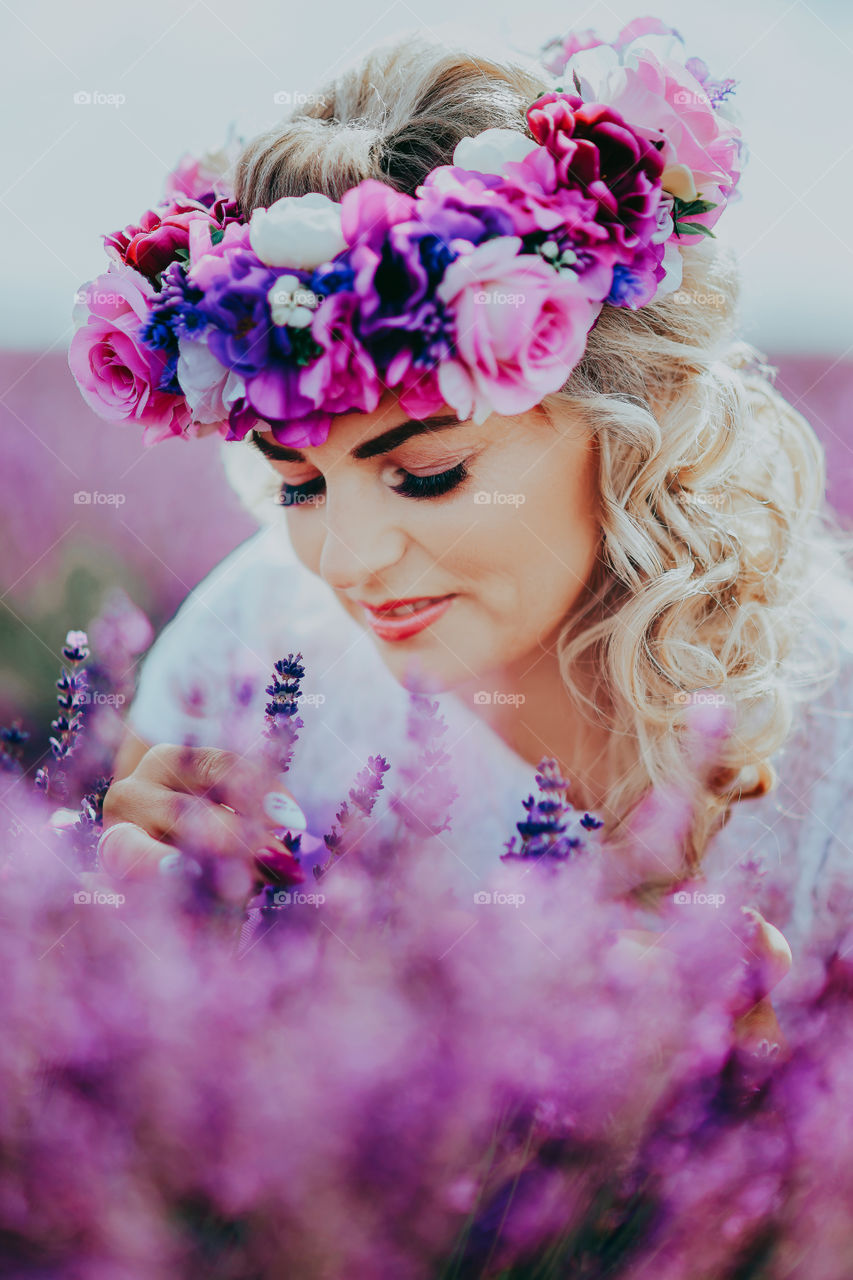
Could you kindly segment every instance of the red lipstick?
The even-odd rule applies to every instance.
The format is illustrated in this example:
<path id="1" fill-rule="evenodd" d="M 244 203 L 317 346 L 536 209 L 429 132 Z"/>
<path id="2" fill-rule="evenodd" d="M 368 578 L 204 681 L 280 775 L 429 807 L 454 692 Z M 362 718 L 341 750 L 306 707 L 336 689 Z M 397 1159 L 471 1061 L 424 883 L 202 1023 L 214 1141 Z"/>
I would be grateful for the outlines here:
<path id="1" fill-rule="evenodd" d="M 361 602 L 368 623 L 379 638 L 387 641 L 404 640 L 420 632 L 437 620 L 446 612 L 455 596 L 450 595 L 442 597 L 421 597 L 386 601 L 379 605 L 371 605 Z M 399 616 L 391 617 L 387 616 L 390 611 L 405 605 L 419 606 Z"/>

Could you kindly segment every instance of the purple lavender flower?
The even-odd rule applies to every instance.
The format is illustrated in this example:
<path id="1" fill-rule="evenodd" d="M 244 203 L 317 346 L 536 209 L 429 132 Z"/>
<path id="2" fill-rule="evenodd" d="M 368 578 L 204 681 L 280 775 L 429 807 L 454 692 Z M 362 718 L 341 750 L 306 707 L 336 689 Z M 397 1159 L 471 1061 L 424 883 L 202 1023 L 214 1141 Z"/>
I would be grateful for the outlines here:
<path id="1" fill-rule="evenodd" d="M 274 665 L 274 673 L 271 683 L 264 689 L 271 699 L 266 708 L 266 736 L 269 749 L 278 769 L 283 773 L 289 769 L 298 732 L 305 725 L 297 711 L 301 689 L 300 685 L 305 673 L 304 668 L 301 664 L 302 653 L 290 654 L 284 659 L 278 660 Z"/>
<path id="2" fill-rule="evenodd" d="M 405 827 L 421 835 L 437 835 L 451 827 L 449 812 L 459 792 L 450 775 L 451 758 L 439 742 L 447 731 L 447 725 L 438 709 L 438 703 L 425 693 L 409 690 L 407 736 L 417 749 L 417 761 L 405 761 L 399 768 L 406 789 L 394 793 L 390 801 L 391 810 L 400 817 Z"/>
<path id="3" fill-rule="evenodd" d="M 324 841 L 329 851 L 329 857 L 323 866 L 316 865 L 313 869 L 315 878 L 320 879 L 339 857 L 348 852 L 354 841 L 364 830 L 364 820 L 369 817 L 383 787 L 383 774 L 391 767 L 382 756 L 370 756 L 366 767 L 357 774 L 354 785 L 348 792 L 348 800 L 344 801 L 336 813 L 337 825 L 324 835 Z"/>
<path id="4" fill-rule="evenodd" d="M 595 831 L 603 826 L 603 821 L 589 814 L 578 815 L 569 801 L 570 782 L 560 774 L 557 760 L 545 756 L 540 762 L 535 776 L 542 798 L 537 800 L 531 795 L 521 802 L 528 813 L 528 819 L 515 824 L 522 840 L 518 850 L 515 835 L 506 843 L 502 861 L 516 861 L 541 858 L 547 855 L 548 859 L 563 860 L 576 854 L 588 851 L 588 844 L 583 833 Z"/>

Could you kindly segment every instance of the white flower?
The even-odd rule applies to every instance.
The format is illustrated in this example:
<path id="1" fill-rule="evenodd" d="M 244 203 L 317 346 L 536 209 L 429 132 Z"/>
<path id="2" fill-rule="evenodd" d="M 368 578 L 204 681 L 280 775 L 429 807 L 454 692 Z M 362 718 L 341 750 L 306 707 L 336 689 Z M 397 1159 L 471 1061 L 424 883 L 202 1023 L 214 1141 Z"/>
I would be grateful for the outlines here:
<path id="1" fill-rule="evenodd" d="M 320 193 L 310 193 L 299 197 L 284 197 L 275 202 L 267 209 L 256 209 L 250 219 L 250 244 L 257 257 L 268 266 L 310 270 L 328 261 L 346 247 L 341 228 L 341 206 Z"/>
<path id="2" fill-rule="evenodd" d="M 517 130 L 498 128 L 488 128 L 475 137 L 466 137 L 460 140 L 453 153 L 453 163 L 462 168 L 484 173 L 501 174 L 503 164 L 509 161 L 520 161 L 540 145 Z"/>
<path id="3" fill-rule="evenodd" d="M 245 384 L 242 377 L 225 368 L 210 351 L 206 343 L 181 337 L 179 341 L 179 356 L 177 364 L 177 377 L 193 416 L 193 422 L 197 424 L 218 423 L 228 418 L 231 405 L 245 394 Z"/>
<path id="4" fill-rule="evenodd" d="M 297 329 L 309 326 L 320 300 L 314 292 L 303 285 L 297 276 L 292 274 L 286 274 L 277 278 L 267 293 L 273 323 L 278 326 L 288 325 Z"/>

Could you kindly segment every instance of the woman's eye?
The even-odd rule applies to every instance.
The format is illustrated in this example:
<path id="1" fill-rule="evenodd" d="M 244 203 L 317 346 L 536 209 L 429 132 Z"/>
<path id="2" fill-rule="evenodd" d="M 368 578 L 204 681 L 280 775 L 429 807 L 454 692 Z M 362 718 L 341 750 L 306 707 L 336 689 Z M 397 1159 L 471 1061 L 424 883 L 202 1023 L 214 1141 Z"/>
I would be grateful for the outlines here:
<path id="1" fill-rule="evenodd" d="M 417 476 L 398 467 L 395 471 L 404 477 L 400 483 L 392 487 L 395 492 L 408 497 L 419 499 L 438 497 L 454 489 L 464 481 L 468 473 L 463 461 L 448 470 L 435 474 Z"/>
<path id="2" fill-rule="evenodd" d="M 399 484 L 391 486 L 394 492 L 415 499 L 426 499 L 440 496 L 454 489 L 466 479 L 468 472 L 463 461 L 448 470 L 437 474 L 417 476 L 400 468 L 393 468 L 394 473 L 403 477 Z M 324 494 L 325 481 L 321 475 L 299 485 L 282 483 L 278 498 L 279 506 L 295 506 L 313 503 Z"/>

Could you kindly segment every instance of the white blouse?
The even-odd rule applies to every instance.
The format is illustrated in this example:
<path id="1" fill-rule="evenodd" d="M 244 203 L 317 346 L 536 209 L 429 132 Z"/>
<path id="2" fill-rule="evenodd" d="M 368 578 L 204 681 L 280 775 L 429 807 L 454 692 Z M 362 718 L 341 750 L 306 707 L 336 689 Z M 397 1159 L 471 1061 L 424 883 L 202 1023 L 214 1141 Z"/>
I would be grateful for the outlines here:
<path id="1" fill-rule="evenodd" d="M 306 813 L 309 832 L 319 837 L 332 828 L 337 810 L 369 756 L 383 755 L 391 766 L 372 817 L 380 824 L 396 820 L 387 805 L 387 792 L 394 789 L 395 763 L 412 750 L 404 737 L 410 696 L 386 668 L 372 637 L 343 610 L 330 587 L 298 562 L 282 525 L 268 526 L 237 547 L 191 592 L 146 655 L 128 721 L 145 740 L 249 750 L 264 729 L 265 688 L 276 660 L 301 651 L 305 671 L 298 711 L 303 721 L 285 783 Z M 760 894 L 751 901 L 785 932 L 793 951 L 814 921 L 814 910 L 825 910 L 830 869 L 853 869 L 853 588 L 833 580 L 816 593 L 816 625 L 839 639 L 839 673 L 827 691 L 811 701 L 797 703 L 795 729 L 774 758 L 778 785 L 764 796 L 738 801 L 726 826 L 710 841 L 704 867 L 723 876 L 749 853 L 782 870 L 788 890 L 763 902 Z M 505 844 L 525 815 L 521 799 L 538 794 L 534 767 L 514 752 L 474 710 L 451 692 L 433 695 L 448 729 L 440 742 L 452 759 L 452 777 L 460 793 L 450 809 L 450 828 L 436 838 L 458 874 L 461 892 L 471 893 L 497 865 Z"/>

